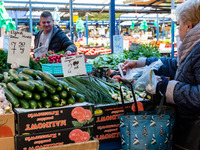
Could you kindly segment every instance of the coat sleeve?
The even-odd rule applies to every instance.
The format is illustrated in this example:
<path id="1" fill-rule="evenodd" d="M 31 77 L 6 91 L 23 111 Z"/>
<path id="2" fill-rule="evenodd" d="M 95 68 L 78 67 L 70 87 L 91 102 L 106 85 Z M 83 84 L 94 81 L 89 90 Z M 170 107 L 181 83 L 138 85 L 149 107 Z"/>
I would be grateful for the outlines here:
<path id="1" fill-rule="evenodd" d="M 149 65 L 153 62 L 159 60 L 157 59 L 161 59 L 161 60 L 163 64 L 157 71 L 155 71 L 156 76 L 157 75 L 161 75 L 159 76 L 163 75 L 172 78 L 170 79 L 174 79 L 175 74 L 177 69 L 177 59 L 175 58 L 170 58 L 163 57 L 159 58 L 147 58 L 146 61 L 146 65 Z"/>
<path id="2" fill-rule="evenodd" d="M 196 54 L 193 58 L 192 61 L 195 61 L 191 65 L 194 75 L 195 79 L 194 84 L 189 84 L 184 82 L 180 82 L 177 84 L 176 84 L 173 95 L 174 96 L 174 100 L 181 114 L 181 115 L 188 116 L 193 116 L 200 115 L 200 94 L 200 63 L 199 58 L 200 60 L 200 54 Z"/>
<path id="3" fill-rule="evenodd" d="M 61 31 L 61 32 L 56 33 L 59 34 L 61 45 L 61 49 L 68 51 L 75 52 L 77 51 L 77 48 L 75 44 L 70 40 L 69 39 L 65 34 L 65 33 Z"/>

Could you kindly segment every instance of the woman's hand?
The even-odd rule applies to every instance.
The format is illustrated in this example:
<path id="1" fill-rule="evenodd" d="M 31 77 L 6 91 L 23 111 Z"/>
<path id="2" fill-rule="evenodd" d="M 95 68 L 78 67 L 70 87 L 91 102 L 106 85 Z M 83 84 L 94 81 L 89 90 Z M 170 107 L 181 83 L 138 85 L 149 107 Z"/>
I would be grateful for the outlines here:
<path id="1" fill-rule="evenodd" d="M 123 67 L 122 65 L 122 70 L 127 70 L 129 68 L 130 69 L 137 68 L 137 60 L 126 60 L 124 63 Z"/>

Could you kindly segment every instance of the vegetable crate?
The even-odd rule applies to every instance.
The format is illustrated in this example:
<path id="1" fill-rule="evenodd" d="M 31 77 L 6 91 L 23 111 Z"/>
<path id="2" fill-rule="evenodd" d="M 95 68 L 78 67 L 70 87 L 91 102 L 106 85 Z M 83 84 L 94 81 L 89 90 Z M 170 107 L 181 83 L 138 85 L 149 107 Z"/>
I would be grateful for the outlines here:
<path id="1" fill-rule="evenodd" d="M 121 103 L 117 103 L 113 104 L 99 105 L 95 106 L 95 112 L 94 110 L 95 118 L 94 133 L 94 137 L 98 139 L 100 142 L 117 141 L 121 141 L 120 136 L 120 132 L 119 125 L 120 121 L 119 120 L 119 116 L 122 114 L 124 114 L 123 108 Z M 126 109 L 128 112 L 132 112 L 132 110 L 133 102 L 128 102 L 126 103 L 125 104 Z"/>
<path id="2" fill-rule="evenodd" d="M 83 102 L 85 103 L 78 103 L 68 106 L 50 108 L 46 109 L 47 108 L 33 109 L 14 108 L 14 112 L 16 113 L 16 133 L 20 135 L 23 134 L 31 134 L 35 133 L 44 132 L 55 130 L 70 128 L 77 128 L 81 127 L 94 125 L 94 104 Z"/>
<path id="3" fill-rule="evenodd" d="M 63 70 L 62 65 L 61 63 L 54 63 L 52 64 L 42 64 L 42 71 L 44 72 L 48 72 L 54 75 L 59 75 L 63 74 Z M 89 73 L 93 72 L 92 71 L 92 68 L 93 64 L 85 63 L 86 68 L 86 72 Z"/>
<path id="4" fill-rule="evenodd" d="M 86 142 L 77 143 L 65 144 L 61 146 L 51 147 L 41 149 L 44 150 L 99 150 L 99 141 L 96 139 Z"/>
<path id="5" fill-rule="evenodd" d="M 14 136 L 12 137 L 4 137 L 0 138 L 0 142 L 1 148 L 0 149 L 3 150 L 15 150 L 15 147 Z"/>
<path id="6" fill-rule="evenodd" d="M 15 136 L 15 144 L 16 150 L 26 150 L 35 149 L 48 148 L 49 150 L 49 147 L 62 146 L 66 144 L 73 143 L 78 143 L 87 142 L 91 140 L 93 140 L 93 126 L 86 126 L 88 127 L 74 128 L 62 129 L 58 130 L 54 130 L 46 132 L 42 132 L 34 134 L 26 135 L 19 135 Z"/>
<path id="7" fill-rule="evenodd" d="M 5 137 L 13 137 L 15 134 L 15 126 L 14 113 L 7 113 L 9 114 L 0 115 L 0 138 Z"/>

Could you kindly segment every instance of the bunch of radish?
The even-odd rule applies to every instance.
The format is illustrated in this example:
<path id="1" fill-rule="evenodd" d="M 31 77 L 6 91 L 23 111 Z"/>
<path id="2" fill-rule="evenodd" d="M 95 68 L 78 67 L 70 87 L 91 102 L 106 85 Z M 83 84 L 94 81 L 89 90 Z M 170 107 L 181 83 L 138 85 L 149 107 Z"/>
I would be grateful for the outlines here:
<path id="1" fill-rule="evenodd" d="M 47 59 L 49 62 L 50 63 L 61 63 L 61 58 L 64 57 L 76 55 L 75 53 L 67 54 L 66 55 L 63 50 L 63 53 L 59 53 L 57 54 L 52 51 L 48 51 L 48 53 L 43 55 L 42 56 L 41 58 L 39 57 L 32 59 L 36 62 L 39 62 L 43 60 L 43 59 Z"/>

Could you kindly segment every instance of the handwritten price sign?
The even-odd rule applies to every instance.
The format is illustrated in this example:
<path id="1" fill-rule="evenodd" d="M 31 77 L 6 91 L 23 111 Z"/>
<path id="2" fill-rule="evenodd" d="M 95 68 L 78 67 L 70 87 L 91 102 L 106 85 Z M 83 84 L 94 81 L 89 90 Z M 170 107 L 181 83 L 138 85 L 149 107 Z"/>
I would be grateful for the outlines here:
<path id="1" fill-rule="evenodd" d="M 64 77 L 74 76 L 79 75 L 86 74 L 85 59 L 84 55 L 82 54 L 78 55 L 74 55 L 74 56 L 63 57 L 61 58 L 63 71 Z"/>
<path id="2" fill-rule="evenodd" d="M 123 51 L 123 36 L 121 35 L 114 35 L 113 38 L 113 49 L 114 53 L 122 53 Z"/>
<path id="3" fill-rule="evenodd" d="M 25 66 L 29 67 L 30 53 L 31 44 L 32 34 L 27 32 L 18 31 L 14 30 L 11 30 L 9 36 L 9 40 L 8 57 L 7 62 L 12 64 L 13 63 L 17 63 L 18 65 Z"/>

